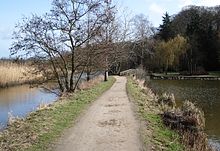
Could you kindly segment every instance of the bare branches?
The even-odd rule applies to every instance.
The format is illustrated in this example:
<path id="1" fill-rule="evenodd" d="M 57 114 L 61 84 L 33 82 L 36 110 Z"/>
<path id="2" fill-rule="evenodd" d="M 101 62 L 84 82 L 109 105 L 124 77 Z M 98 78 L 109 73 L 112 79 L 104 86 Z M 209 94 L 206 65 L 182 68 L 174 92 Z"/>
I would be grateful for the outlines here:
<path id="1" fill-rule="evenodd" d="M 12 54 L 24 53 L 36 58 L 40 62 L 37 64 L 41 65 L 41 63 L 46 63 L 48 68 L 40 70 L 52 70 L 54 76 L 57 80 L 60 87 L 61 91 L 74 91 L 78 82 L 74 83 L 74 74 L 77 72 L 83 72 L 86 65 L 88 64 L 84 61 L 92 59 L 90 57 L 81 62 L 85 56 L 75 56 L 81 54 L 76 51 L 82 51 L 88 41 L 95 42 L 93 39 L 97 36 L 106 20 L 106 10 L 102 8 L 106 1 L 102 0 L 54 0 L 52 4 L 52 8 L 50 12 L 42 16 L 33 15 L 31 18 L 24 18 L 22 23 L 17 26 L 18 31 L 14 35 L 15 41 L 11 49 Z M 88 22 L 88 18 L 85 16 L 90 15 L 90 20 L 89 33 L 86 24 Z"/>

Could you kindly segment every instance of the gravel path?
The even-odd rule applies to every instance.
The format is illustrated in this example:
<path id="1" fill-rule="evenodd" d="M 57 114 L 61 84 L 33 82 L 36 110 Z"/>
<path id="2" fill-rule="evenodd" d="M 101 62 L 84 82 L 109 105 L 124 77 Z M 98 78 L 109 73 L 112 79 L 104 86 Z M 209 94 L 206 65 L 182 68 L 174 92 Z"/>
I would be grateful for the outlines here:
<path id="1" fill-rule="evenodd" d="M 60 151 L 141 151 L 141 144 L 139 138 L 139 122 L 135 118 L 134 114 L 131 108 L 131 104 L 126 93 L 126 77 L 116 77 L 117 81 L 113 86 L 92 104 L 92 105 L 73 127 L 68 130 L 57 144 L 55 147 L 55 150 Z"/>

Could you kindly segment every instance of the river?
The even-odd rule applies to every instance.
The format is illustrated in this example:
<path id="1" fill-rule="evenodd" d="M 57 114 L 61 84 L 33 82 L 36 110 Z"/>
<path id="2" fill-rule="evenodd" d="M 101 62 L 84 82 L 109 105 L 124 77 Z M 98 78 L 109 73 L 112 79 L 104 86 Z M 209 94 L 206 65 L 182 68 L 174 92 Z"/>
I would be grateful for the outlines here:
<path id="1" fill-rule="evenodd" d="M 209 138 L 209 142 L 219 150 L 220 150 L 220 96 L 220 81 L 213 81 L 193 80 L 150 80 L 149 85 L 155 92 L 160 93 L 166 92 L 173 93 L 175 96 L 176 100 L 179 105 L 185 100 L 189 100 L 193 102 L 195 102 L 198 107 L 202 108 L 205 114 L 206 122 L 206 129 L 205 127 L 206 133 L 207 133 Z"/>
<path id="2" fill-rule="evenodd" d="M 1 89 L 0 90 L 0 129 L 4 128 L 7 126 L 9 115 L 10 114 L 16 117 L 24 117 L 29 113 L 32 111 L 36 110 L 39 105 L 42 104 L 48 104 L 54 102 L 57 98 L 57 96 L 53 93 L 49 93 L 45 91 L 41 88 L 30 88 L 29 85 L 21 85 L 23 86 L 18 86 Z"/>
<path id="3" fill-rule="evenodd" d="M 57 95 L 53 93 L 50 93 L 41 88 L 35 88 L 37 87 L 32 88 L 31 89 L 29 85 L 21 85 L 23 86 L 18 86 L 1 89 L 0 90 L 0 130 L 1 130 L 7 126 L 9 116 L 12 115 L 15 117 L 24 117 L 31 112 L 36 110 L 39 105 L 42 104 L 48 104 L 53 102 L 57 100 Z M 103 74 L 102 70 L 97 72 L 92 72 L 90 76 L 91 79 Z M 85 81 L 87 76 L 84 72 L 81 77 L 81 78 L 80 82 Z M 79 74 L 76 74 L 73 80 L 77 80 Z M 47 83 L 48 87 L 51 84 L 53 88 L 53 84 L 51 83 Z"/>

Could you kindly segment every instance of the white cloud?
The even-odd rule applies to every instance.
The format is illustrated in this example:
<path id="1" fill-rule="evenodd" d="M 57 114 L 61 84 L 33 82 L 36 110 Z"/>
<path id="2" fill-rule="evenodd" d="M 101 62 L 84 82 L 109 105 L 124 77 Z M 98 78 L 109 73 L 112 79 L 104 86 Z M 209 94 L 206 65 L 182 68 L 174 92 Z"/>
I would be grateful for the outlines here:
<path id="1" fill-rule="evenodd" d="M 161 24 L 162 17 L 166 11 L 163 7 L 160 7 L 162 6 L 158 4 L 154 2 L 155 3 L 151 3 L 151 6 L 150 4 L 148 9 L 149 11 L 150 16 L 149 14 L 149 18 L 152 22 L 153 20 L 153 24 L 156 26 L 159 26 L 157 25 Z"/>
<path id="2" fill-rule="evenodd" d="M 213 6 L 220 5 L 220 0 L 179 0 L 178 4 L 179 2 L 179 7 L 183 7 L 189 5 L 205 6 Z"/>
<path id="3" fill-rule="evenodd" d="M 153 13 L 161 16 L 162 15 L 165 13 L 165 10 L 157 4 L 156 3 L 152 3 L 149 8 L 149 10 Z"/>
<path id="4" fill-rule="evenodd" d="M 198 0 L 200 1 L 196 1 L 195 4 L 195 5 L 202 6 L 213 6 L 220 5 L 220 0 Z"/>
<path id="5" fill-rule="evenodd" d="M 192 5 L 193 3 L 193 1 L 191 0 L 180 0 L 178 1 L 177 1 L 179 8 L 181 8 L 185 6 Z"/>
<path id="6" fill-rule="evenodd" d="M 205 6 L 213 6 L 220 5 L 220 0 L 136 0 L 138 1 L 130 0 L 114 0 L 117 1 L 123 1 L 133 12 L 138 14 L 142 13 L 148 16 L 154 25 L 157 26 L 160 24 L 161 24 L 162 18 L 162 17 L 166 11 L 167 13 L 168 11 L 169 15 L 177 14 L 183 7 L 190 5 Z"/>

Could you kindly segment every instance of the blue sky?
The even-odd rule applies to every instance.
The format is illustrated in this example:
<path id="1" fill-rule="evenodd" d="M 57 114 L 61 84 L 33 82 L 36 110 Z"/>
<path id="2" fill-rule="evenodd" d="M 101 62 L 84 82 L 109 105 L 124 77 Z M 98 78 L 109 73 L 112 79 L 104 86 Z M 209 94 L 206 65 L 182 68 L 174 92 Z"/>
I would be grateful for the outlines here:
<path id="1" fill-rule="evenodd" d="M 0 0 L 0 57 L 9 57 L 9 48 L 12 42 L 11 38 L 13 33 L 15 24 L 24 16 L 29 16 L 33 13 L 42 14 L 49 11 L 51 2 L 53 0 Z M 220 0 L 114 0 L 118 5 L 119 3 L 120 8 L 126 8 L 134 14 L 139 14 L 141 13 L 147 16 L 154 26 L 158 26 L 161 22 L 161 18 L 163 14 L 167 11 L 171 15 L 176 13 L 180 11 L 182 7 L 189 5 L 210 6 L 220 5 Z"/>
<path id="2" fill-rule="evenodd" d="M 40 14 L 42 14 L 50 9 L 51 0 L 0 0 L 0 57 L 8 57 L 10 53 L 9 52 L 9 47 L 11 46 L 12 40 L 11 41 L 12 34 L 14 30 L 15 25 L 21 20 L 23 16 L 29 16 L 33 13 Z"/>

